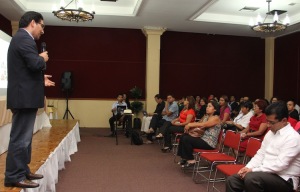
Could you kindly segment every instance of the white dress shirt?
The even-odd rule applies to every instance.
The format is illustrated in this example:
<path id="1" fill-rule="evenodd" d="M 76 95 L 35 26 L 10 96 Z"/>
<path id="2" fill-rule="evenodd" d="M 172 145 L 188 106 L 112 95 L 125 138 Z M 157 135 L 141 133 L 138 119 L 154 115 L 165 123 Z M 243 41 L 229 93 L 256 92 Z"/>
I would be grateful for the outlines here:
<path id="1" fill-rule="evenodd" d="M 246 167 L 251 168 L 253 172 L 264 172 L 275 173 L 281 177 L 285 180 L 292 178 L 294 186 L 294 189 L 297 189 L 300 173 L 300 136 L 293 128 L 289 123 L 287 125 L 279 130 L 275 134 L 270 130 L 265 136 L 261 147 L 256 154 L 246 166 Z"/>

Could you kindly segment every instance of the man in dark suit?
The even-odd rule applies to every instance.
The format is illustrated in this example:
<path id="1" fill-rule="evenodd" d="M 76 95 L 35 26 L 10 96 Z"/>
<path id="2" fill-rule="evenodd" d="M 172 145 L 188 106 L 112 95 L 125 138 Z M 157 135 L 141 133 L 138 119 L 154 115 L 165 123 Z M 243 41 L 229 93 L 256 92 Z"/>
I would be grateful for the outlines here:
<path id="1" fill-rule="evenodd" d="M 11 187 L 32 188 L 37 187 L 40 185 L 30 180 L 40 179 L 44 177 L 42 175 L 31 173 L 28 165 L 31 160 L 31 145 L 34 125 L 38 108 L 44 107 L 44 86 L 55 86 L 54 82 L 49 80 L 50 75 L 44 75 L 44 71 L 46 68 L 46 63 L 49 59 L 47 50 L 39 54 L 37 48 L 35 41 L 39 39 L 42 34 L 44 34 L 44 26 L 43 17 L 40 13 L 34 12 L 26 12 L 21 18 L 19 22 L 19 29 L 11 41 L 8 52 L 8 78 L 7 101 L 7 108 L 11 110 L 13 114 L 12 121 L 12 125 L 6 161 L 5 182 L 5 187 Z"/>

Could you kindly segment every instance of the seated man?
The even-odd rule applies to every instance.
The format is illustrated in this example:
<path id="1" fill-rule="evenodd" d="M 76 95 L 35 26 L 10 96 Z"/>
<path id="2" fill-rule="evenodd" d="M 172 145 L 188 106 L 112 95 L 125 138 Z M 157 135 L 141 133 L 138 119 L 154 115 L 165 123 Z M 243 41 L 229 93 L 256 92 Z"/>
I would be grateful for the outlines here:
<path id="1" fill-rule="evenodd" d="M 122 106 L 127 109 L 127 105 L 123 100 L 123 94 L 118 94 L 117 99 L 117 100 L 112 106 L 112 110 L 110 110 L 114 113 L 114 117 L 113 115 L 109 120 L 110 127 L 111 131 L 111 134 L 107 136 L 112 137 L 115 135 L 115 122 L 116 120 L 120 120 L 124 119 L 123 113 L 120 107 L 118 106 Z M 119 111 L 117 110 L 118 108 L 119 110 Z"/>
<path id="2" fill-rule="evenodd" d="M 160 119 L 156 116 L 153 116 L 150 123 L 149 130 L 147 134 L 147 141 L 144 143 L 148 144 L 153 143 L 153 139 L 152 137 L 154 136 L 157 129 L 157 128 L 162 126 L 166 123 L 169 123 L 178 116 L 178 106 L 173 95 L 169 94 L 167 97 L 167 102 L 165 103 L 165 107 L 162 112 L 162 119 Z"/>
<path id="3" fill-rule="evenodd" d="M 149 113 L 144 116 L 143 119 L 141 129 L 142 133 L 145 133 L 149 131 L 149 128 L 150 122 L 153 116 L 157 116 L 158 119 L 160 119 L 162 118 L 161 114 L 165 106 L 165 103 L 159 94 L 156 94 L 154 98 L 157 103 L 157 105 L 155 111 L 153 113 Z"/>
<path id="4" fill-rule="evenodd" d="M 256 154 L 247 165 L 238 172 L 238 173 L 227 178 L 226 185 L 226 192 L 237 192 L 241 191 L 252 192 L 258 191 L 277 192 L 292 192 L 297 189 L 299 181 L 300 171 L 300 136 L 291 126 L 288 122 L 288 110 L 286 104 L 282 102 L 277 102 L 268 106 L 265 111 L 268 126 L 270 130 L 266 135 L 262 143 L 261 147 Z"/>

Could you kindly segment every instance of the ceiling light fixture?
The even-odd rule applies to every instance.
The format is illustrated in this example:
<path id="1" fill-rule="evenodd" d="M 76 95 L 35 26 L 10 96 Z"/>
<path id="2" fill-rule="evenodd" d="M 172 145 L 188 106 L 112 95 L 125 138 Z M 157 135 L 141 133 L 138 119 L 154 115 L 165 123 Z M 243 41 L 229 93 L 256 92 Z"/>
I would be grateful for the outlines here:
<path id="1" fill-rule="evenodd" d="M 71 0 L 65 7 L 61 6 L 61 7 L 59 10 L 55 11 L 53 11 L 54 16 L 58 17 L 58 18 L 63 20 L 80 22 L 89 21 L 93 20 L 95 12 L 93 10 L 92 12 L 84 11 L 80 4 L 82 4 L 77 0 Z M 75 2 L 75 9 L 70 9 L 66 8 L 73 2 Z M 62 0 L 60 5 L 64 4 Z"/>
<path id="2" fill-rule="evenodd" d="M 260 15 L 257 16 L 256 22 L 255 25 L 253 21 L 251 18 L 249 25 L 250 25 L 252 30 L 259 32 L 262 32 L 267 33 L 281 31 L 286 29 L 290 22 L 288 15 L 286 13 L 286 16 L 283 22 L 284 23 L 280 23 L 278 15 L 279 15 L 286 12 L 287 11 L 278 10 L 274 10 L 270 11 L 270 4 L 272 0 L 266 0 L 266 1 L 268 4 L 268 11 L 266 14 L 266 16 L 263 22 L 262 23 L 262 19 Z M 273 22 L 266 22 L 266 20 L 269 15 L 273 15 Z"/>

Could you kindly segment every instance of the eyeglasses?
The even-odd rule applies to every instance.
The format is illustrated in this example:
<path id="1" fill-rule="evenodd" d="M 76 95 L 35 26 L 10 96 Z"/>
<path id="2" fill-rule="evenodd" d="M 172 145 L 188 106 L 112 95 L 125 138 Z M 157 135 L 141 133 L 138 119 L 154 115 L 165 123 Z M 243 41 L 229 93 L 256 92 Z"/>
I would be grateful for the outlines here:
<path id="1" fill-rule="evenodd" d="M 273 126 L 274 125 L 278 123 L 279 122 L 281 121 L 271 121 L 267 120 L 267 124 L 269 124 Z"/>
<path id="2" fill-rule="evenodd" d="M 41 23 L 36 23 L 39 24 L 40 24 L 43 30 L 45 27 L 45 25 Z"/>

